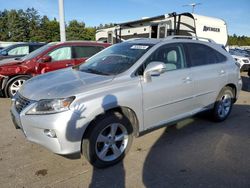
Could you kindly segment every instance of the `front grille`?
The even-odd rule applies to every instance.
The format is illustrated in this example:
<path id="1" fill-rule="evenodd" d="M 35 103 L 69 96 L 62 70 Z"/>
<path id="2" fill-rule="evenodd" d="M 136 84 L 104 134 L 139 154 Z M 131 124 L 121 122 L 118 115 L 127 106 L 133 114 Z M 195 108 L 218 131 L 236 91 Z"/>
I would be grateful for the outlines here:
<path id="1" fill-rule="evenodd" d="M 15 95 L 15 107 L 18 113 L 21 113 L 22 110 L 27 107 L 30 103 L 30 101 L 22 96 L 18 93 Z"/>

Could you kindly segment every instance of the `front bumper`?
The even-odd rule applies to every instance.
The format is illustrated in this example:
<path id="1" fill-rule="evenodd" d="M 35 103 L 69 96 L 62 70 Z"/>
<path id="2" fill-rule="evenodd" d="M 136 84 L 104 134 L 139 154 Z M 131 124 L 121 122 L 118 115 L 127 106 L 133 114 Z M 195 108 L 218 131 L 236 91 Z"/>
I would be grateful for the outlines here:
<path id="1" fill-rule="evenodd" d="M 0 74 L 0 95 L 4 95 L 4 89 L 6 85 L 9 78 L 10 77 L 6 76 Z"/>
<path id="2" fill-rule="evenodd" d="M 87 126 L 87 121 L 85 118 L 81 118 L 78 114 L 71 110 L 59 113 L 46 115 L 26 115 L 26 113 L 34 104 L 33 102 L 19 113 L 17 111 L 15 107 L 14 101 L 12 102 L 11 113 L 12 119 L 14 124 L 17 129 L 21 129 L 27 139 L 32 142 L 39 144 L 45 147 L 55 153 L 64 155 L 68 154 L 77 153 L 81 151 L 81 142 L 83 134 Z M 56 133 L 56 137 L 50 137 L 45 134 L 44 130 L 52 130 Z"/>

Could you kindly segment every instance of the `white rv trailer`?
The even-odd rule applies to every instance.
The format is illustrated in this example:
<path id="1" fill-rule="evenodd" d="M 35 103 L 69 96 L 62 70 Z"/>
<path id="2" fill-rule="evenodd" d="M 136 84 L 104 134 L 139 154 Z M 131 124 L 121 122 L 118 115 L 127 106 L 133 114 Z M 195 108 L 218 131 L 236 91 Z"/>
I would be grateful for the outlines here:
<path id="1" fill-rule="evenodd" d="M 132 38 L 164 38 L 170 35 L 177 35 L 194 36 L 212 39 L 217 43 L 225 46 L 226 48 L 228 38 L 227 27 L 226 23 L 221 19 L 194 14 L 188 13 L 177 14 L 172 12 L 171 14 L 156 16 L 157 17 L 145 18 L 125 23 L 117 24 L 113 27 L 104 29 L 97 30 L 96 35 L 96 40 L 111 43 L 115 43 Z"/>

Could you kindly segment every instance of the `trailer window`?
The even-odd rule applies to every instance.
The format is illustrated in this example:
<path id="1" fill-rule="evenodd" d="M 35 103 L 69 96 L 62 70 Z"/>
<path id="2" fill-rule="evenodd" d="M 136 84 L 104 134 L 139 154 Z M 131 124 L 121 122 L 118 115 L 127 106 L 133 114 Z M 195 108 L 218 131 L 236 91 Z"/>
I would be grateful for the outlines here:
<path id="1" fill-rule="evenodd" d="M 159 32 L 159 38 L 165 38 L 165 27 L 160 27 Z"/>
<path id="2" fill-rule="evenodd" d="M 108 43 L 112 43 L 113 42 L 112 37 L 113 39 L 112 34 L 112 32 L 109 32 L 108 35 L 108 40 L 107 38 Z"/>

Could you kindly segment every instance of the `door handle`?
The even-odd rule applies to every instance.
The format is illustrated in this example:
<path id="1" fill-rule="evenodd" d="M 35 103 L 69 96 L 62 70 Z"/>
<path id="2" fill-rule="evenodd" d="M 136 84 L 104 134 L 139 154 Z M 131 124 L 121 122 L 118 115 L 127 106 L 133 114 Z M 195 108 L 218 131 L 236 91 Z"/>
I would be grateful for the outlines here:
<path id="1" fill-rule="evenodd" d="M 220 75 L 224 75 L 225 73 L 226 72 L 222 69 L 220 72 Z"/>
<path id="2" fill-rule="evenodd" d="M 73 66 L 73 64 L 69 64 L 71 63 L 67 64 L 66 63 L 66 67 Z"/>
<path id="3" fill-rule="evenodd" d="M 184 78 L 183 79 L 184 83 L 191 82 L 193 80 L 188 76 Z"/>

